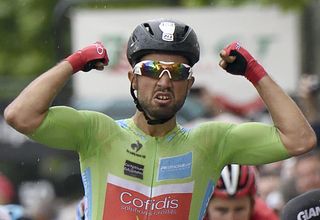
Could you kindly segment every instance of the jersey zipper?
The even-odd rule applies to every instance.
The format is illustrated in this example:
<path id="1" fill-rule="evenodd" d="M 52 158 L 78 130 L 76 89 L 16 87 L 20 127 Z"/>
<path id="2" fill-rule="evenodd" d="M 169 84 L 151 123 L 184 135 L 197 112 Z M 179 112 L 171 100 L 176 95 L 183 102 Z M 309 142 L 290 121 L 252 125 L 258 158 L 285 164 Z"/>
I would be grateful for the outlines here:
<path id="1" fill-rule="evenodd" d="M 156 169 L 158 161 L 157 162 L 158 148 L 159 148 L 158 145 L 158 138 L 156 137 L 152 140 L 155 142 L 154 146 L 155 146 L 153 158 L 153 161 L 152 176 L 151 188 L 150 195 L 150 199 L 152 202 L 153 198 L 153 190 L 156 179 L 156 174 L 157 170 Z M 147 220 L 151 220 L 152 218 L 152 214 L 150 217 L 149 213 L 147 216 Z M 151 205 L 149 209 L 148 208 L 148 214 L 149 212 L 149 211 L 152 212 L 151 207 L 152 207 Z"/>

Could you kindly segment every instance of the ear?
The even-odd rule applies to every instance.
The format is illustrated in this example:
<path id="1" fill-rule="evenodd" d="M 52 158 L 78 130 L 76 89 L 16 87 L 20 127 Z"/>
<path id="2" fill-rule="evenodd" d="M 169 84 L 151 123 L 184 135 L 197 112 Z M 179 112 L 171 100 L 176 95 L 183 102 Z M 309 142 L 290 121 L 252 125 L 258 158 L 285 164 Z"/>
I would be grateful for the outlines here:
<path id="1" fill-rule="evenodd" d="M 131 83 L 134 90 L 138 89 L 137 88 L 136 83 L 137 85 L 136 78 L 137 80 L 136 74 L 133 73 L 131 69 L 129 72 L 128 70 L 128 78 L 130 82 Z"/>
<path id="2" fill-rule="evenodd" d="M 191 88 L 195 81 L 195 78 L 193 76 L 189 79 L 188 80 L 188 90 L 190 91 Z"/>

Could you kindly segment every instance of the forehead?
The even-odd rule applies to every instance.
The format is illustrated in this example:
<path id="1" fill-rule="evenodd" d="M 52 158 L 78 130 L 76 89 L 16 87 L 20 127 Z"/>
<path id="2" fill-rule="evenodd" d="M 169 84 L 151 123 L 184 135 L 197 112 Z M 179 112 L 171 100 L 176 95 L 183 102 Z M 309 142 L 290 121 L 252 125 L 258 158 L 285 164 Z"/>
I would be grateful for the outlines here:
<path id="1" fill-rule="evenodd" d="M 183 63 L 188 64 L 188 60 L 184 57 L 180 55 L 169 54 L 155 53 L 151 53 L 153 54 L 148 54 L 142 57 L 141 60 L 141 61 L 146 60 L 164 61 L 168 62 Z"/>
<path id="2" fill-rule="evenodd" d="M 250 196 L 242 196 L 244 197 L 236 198 L 225 198 L 213 197 L 213 198 L 210 202 L 211 206 L 216 207 L 226 207 L 230 208 L 246 206 L 250 206 L 251 204 Z"/>

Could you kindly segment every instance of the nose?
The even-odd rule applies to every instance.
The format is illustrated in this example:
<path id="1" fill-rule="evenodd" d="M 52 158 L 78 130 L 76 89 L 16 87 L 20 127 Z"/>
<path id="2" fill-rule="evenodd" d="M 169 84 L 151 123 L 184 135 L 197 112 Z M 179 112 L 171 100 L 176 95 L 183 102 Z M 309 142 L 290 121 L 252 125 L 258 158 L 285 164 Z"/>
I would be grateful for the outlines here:
<path id="1" fill-rule="evenodd" d="M 235 213 L 233 212 L 229 212 L 223 217 L 225 217 L 224 220 L 236 220 L 237 218 Z"/>
<path id="2" fill-rule="evenodd" d="M 172 85 L 172 83 L 170 77 L 170 72 L 168 70 L 164 70 L 161 74 L 157 84 L 162 87 L 165 88 L 171 87 Z"/>
<path id="3" fill-rule="evenodd" d="M 238 219 L 237 214 L 233 212 L 230 218 L 230 220 L 234 220 Z"/>

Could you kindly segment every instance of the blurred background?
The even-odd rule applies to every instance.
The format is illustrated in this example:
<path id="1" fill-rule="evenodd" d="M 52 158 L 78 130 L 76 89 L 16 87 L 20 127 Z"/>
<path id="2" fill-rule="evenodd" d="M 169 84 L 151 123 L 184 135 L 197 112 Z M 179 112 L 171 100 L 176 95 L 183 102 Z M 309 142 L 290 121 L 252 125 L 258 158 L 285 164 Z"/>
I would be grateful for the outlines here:
<path id="1" fill-rule="evenodd" d="M 219 59 L 218 54 L 223 47 L 234 40 L 238 40 L 262 63 L 273 78 L 295 99 L 318 134 L 320 129 L 318 111 L 319 106 L 320 42 L 320 0 L 314 0 L 171 0 L 37 0 L 18 0 L 14 1 L 0 0 L 0 171 L 0 205 L 18 204 L 10 207 L 18 217 L 22 207 L 27 210 L 30 219 L 72 219 L 75 214 L 75 206 L 83 194 L 78 155 L 72 152 L 52 149 L 33 142 L 6 125 L 3 119 L 4 108 L 17 96 L 22 89 L 36 77 L 72 52 L 96 41 L 102 41 L 108 50 L 110 65 L 102 72 L 81 73 L 74 76 L 55 100 L 54 105 L 69 105 L 79 109 L 89 109 L 101 111 L 116 119 L 129 117 L 136 111 L 129 93 L 129 84 L 127 78 L 128 64 L 125 56 L 126 44 L 130 33 L 136 25 L 148 19 L 163 17 L 178 19 L 192 26 L 198 35 L 201 49 L 200 61 L 194 68 L 196 83 L 178 117 L 179 123 L 188 127 L 207 120 L 222 120 L 235 122 L 250 121 L 259 121 L 271 123 L 266 110 L 252 87 L 244 80 L 229 76 L 219 69 L 218 64 Z M 295 159 L 259 167 L 261 194 L 271 207 L 278 211 L 287 200 L 309 188 L 320 187 L 320 177 L 312 181 L 317 183 L 313 186 L 304 186 L 296 180 L 303 176 L 320 176 L 320 155 L 315 151 L 315 163 L 302 168 L 299 176 L 294 171 L 298 165 L 302 166 L 305 158 Z M 49 211 L 43 212 L 45 206 Z"/>

